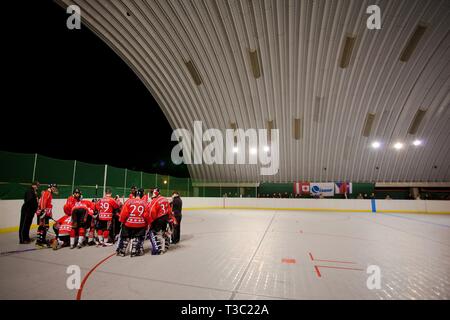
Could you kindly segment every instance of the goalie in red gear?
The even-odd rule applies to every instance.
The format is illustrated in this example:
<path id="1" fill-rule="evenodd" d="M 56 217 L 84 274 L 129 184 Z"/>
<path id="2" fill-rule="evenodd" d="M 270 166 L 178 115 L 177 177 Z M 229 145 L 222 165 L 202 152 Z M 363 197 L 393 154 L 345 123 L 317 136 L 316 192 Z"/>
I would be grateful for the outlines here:
<path id="1" fill-rule="evenodd" d="M 125 256 L 129 241 L 131 240 L 132 244 L 131 253 L 131 257 L 142 255 L 144 254 L 143 245 L 149 220 L 149 216 L 147 203 L 142 198 L 144 194 L 144 189 L 139 189 L 136 193 L 134 198 L 128 199 L 122 208 L 119 219 L 122 224 L 121 233 L 116 255 Z"/>
<path id="2" fill-rule="evenodd" d="M 53 194 L 58 194 L 57 184 L 50 184 L 46 191 L 41 192 L 41 197 L 39 203 L 38 209 L 36 213 L 38 217 L 38 226 L 36 246 L 47 246 L 49 245 L 46 239 L 47 232 L 49 227 L 49 221 L 52 216 L 52 210 L 53 206 L 52 204 Z"/>
<path id="3" fill-rule="evenodd" d="M 169 202 L 166 198 L 161 196 L 158 188 L 154 188 L 152 196 L 152 200 L 149 205 L 150 211 L 149 209 L 150 215 L 149 223 L 150 225 L 149 236 L 152 246 L 152 253 L 153 255 L 165 253 L 168 248 L 170 243 L 170 229 L 169 224 L 175 220 L 172 216 L 171 207 Z"/>
<path id="4" fill-rule="evenodd" d="M 119 205 L 116 200 L 112 198 L 112 193 L 110 189 L 106 189 L 104 198 L 98 200 L 96 204 L 96 208 L 98 212 L 97 233 L 99 241 L 99 245 L 103 246 L 112 245 L 112 243 L 108 242 L 109 237 L 109 233 L 112 227 L 112 221 L 114 212 L 119 209 Z"/>

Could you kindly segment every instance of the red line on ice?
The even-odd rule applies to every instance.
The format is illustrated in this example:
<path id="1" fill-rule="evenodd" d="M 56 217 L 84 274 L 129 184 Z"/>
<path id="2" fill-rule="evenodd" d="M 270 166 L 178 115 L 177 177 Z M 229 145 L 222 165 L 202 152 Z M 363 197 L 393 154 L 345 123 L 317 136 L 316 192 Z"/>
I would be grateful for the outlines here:
<path id="1" fill-rule="evenodd" d="M 349 264 L 357 264 L 354 262 L 346 261 L 330 260 L 318 259 L 314 259 L 310 251 L 309 254 L 311 261 L 315 261 L 328 262 L 340 263 Z"/>
<path id="2" fill-rule="evenodd" d="M 326 268 L 331 268 L 338 269 L 353 270 L 362 271 L 365 269 L 353 268 L 338 267 L 332 266 L 325 266 L 319 265 L 314 267 L 319 268 L 317 267 Z"/>
<path id="3" fill-rule="evenodd" d="M 94 272 L 96 268 L 102 264 L 104 262 L 113 256 L 117 254 L 115 253 L 113 253 L 99 262 L 87 273 L 83 279 L 79 289 L 78 290 L 76 298 L 76 300 L 81 300 L 82 290 L 83 292 L 84 286 L 85 284 L 90 275 Z"/>
<path id="4" fill-rule="evenodd" d="M 316 274 L 317 272 L 318 277 L 321 277 L 321 274 L 317 266 L 313 266 L 315 267 Z"/>

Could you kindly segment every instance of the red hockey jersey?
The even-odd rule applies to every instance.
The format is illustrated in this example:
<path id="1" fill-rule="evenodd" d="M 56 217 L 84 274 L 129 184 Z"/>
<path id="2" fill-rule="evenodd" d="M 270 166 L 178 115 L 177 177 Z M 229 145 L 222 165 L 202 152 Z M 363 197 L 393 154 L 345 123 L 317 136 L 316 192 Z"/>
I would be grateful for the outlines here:
<path id="1" fill-rule="evenodd" d="M 70 196 L 66 202 L 66 203 L 64 207 L 64 212 L 68 215 L 72 215 L 73 211 L 76 209 L 83 208 L 87 210 L 88 214 L 92 216 L 95 208 L 95 204 L 90 201 L 86 200 L 77 201 L 73 196 Z"/>
<path id="2" fill-rule="evenodd" d="M 66 215 L 62 217 L 56 222 L 60 224 L 59 229 L 58 235 L 61 236 L 69 235 L 72 229 L 72 220 L 71 216 Z"/>
<path id="3" fill-rule="evenodd" d="M 119 204 L 113 198 L 109 196 L 105 196 L 105 197 L 99 200 L 95 205 L 99 213 L 99 220 L 106 221 L 111 221 L 112 219 L 113 214 L 113 210 L 119 208 Z"/>
<path id="4" fill-rule="evenodd" d="M 121 211 L 119 221 L 125 224 L 126 227 L 133 228 L 138 228 L 147 227 L 149 220 L 149 215 L 147 203 L 141 199 L 134 198 L 126 201 Z"/>
<path id="5" fill-rule="evenodd" d="M 150 215 L 150 223 L 151 223 L 155 220 L 165 215 L 169 215 L 169 220 L 172 215 L 171 207 L 169 202 L 165 197 L 159 196 L 157 197 L 152 199 L 151 203 L 149 204 L 150 210 L 149 209 Z"/>
<path id="6" fill-rule="evenodd" d="M 71 215 L 71 212 L 73 207 L 77 201 L 74 196 L 69 196 L 69 197 L 66 201 L 66 203 L 63 208 L 64 213 L 67 215 Z"/>
<path id="7" fill-rule="evenodd" d="M 41 193 L 41 197 L 39 203 L 38 212 L 37 210 L 37 215 L 39 215 L 41 210 L 43 210 L 45 211 L 45 215 L 49 217 L 52 217 L 52 207 L 53 209 L 52 200 L 52 195 L 51 191 L 46 190 Z"/>

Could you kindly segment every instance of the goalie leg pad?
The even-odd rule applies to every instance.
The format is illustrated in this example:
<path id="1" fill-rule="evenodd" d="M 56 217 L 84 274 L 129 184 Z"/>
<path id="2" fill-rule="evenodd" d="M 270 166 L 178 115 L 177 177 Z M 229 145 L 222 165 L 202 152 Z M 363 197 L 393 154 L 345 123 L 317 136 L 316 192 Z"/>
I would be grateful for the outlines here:
<path id="1" fill-rule="evenodd" d="M 137 252 L 138 246 L 138 240 L 136 236 L 136 231 L 135 229 L 131 229 L 130 231 L 131 243 L 131 257 L 135 256 Z"/>
<path id="2" fill-rule="evenodd" d="M 159 254 L 164 253 L 166 250 L 166 241 L 164 236 L 164 232 L 161 230 L 157 232 L 155 236 L 159 245 Z"/>
<path id="3" fill-rule="evenodd" d="M 144 238 L 145 238 L 144 236 L 140 236 L 139 238 L 138 236 L 138 244 L 139 242 L 138 251 L 138 255 L 143 255 L 144 253 Z"/>
<path id="4" fill-rule="evenodd" d="M 153 255 L 157 255 L 160 254 L 160 246 L 161 246 L 158 238 L 157 238 L 155 233 L 151 230 L 149 232 L 149 237 L 152 248 L 151 254 Z"/>
<path id="5" fill-rule="evenodd" d="M 129 231 L 127 227 L 123 226 L 121 232 L 117 249 L 117 254 L 123 256 L 127 253 L 126 252 L 130 238 L 129 233 Z"/>
<path id="6" fill-rule="evenodd" d="M 143 255 L 144 253 L 143 245 L 146 233 L 146 228 L 140 228 L 136 230 L 135 231 L 134 235 L 136 252 L 135 254 L 138 256 Z"/>
<path id="7" fill-rule="evenodd" d="M 125 256 L 126 252 L 129 242 L 130 239 L 128 238 L 121 237 L 119 241 L 118 247 L 117 249 L 117 253 L 120 255 Z"/>

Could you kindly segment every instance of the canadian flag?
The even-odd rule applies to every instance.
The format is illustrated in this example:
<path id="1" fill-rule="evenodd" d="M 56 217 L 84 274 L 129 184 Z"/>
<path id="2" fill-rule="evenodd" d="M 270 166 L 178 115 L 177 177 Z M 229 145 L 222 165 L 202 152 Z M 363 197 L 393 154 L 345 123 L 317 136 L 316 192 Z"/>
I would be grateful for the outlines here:
<path id="1" fill-rule="evenodd" d="M 294 185 L 294 193 L 297 194 L 309 194 L 310 190 L 310 183 L 308 182 L 295 182 Z"/>

